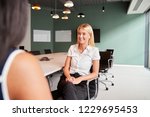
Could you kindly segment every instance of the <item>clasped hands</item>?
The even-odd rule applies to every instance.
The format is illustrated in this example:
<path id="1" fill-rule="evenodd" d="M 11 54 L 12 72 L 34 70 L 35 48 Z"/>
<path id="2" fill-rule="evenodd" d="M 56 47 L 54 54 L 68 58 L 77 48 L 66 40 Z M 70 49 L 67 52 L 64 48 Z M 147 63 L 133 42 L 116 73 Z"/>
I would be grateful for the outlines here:
<path id="1" fill-rule="evenodd" d="M 76 78 L 71 76 L 71 77 L 66 78 L 66 81 L 68 81 L 74 84 L 78 84 L 82 81 L 81 78 L 81 77 Z"/>

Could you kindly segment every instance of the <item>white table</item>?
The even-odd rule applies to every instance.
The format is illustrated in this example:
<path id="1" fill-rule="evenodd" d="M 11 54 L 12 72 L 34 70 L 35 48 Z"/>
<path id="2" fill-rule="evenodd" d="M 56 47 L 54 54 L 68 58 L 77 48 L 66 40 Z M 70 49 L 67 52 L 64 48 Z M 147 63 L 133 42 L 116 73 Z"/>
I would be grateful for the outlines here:
<path id="1" fill-rule="evenodd" d="M 57 53 L 45 54 L 40 55 L 36 55 L 36 56 L 39 60 L 39 63 L 41 67 L 44 72 L 44 75 L 47 76 L 52 74 L 56 72 L 61 70 L 63 68 L 67 54 L 68 53 L 62 52 Z M 40 61 L 40 59 L 43 57 L 47 57 L 51 60 L 47 61 Z"/>

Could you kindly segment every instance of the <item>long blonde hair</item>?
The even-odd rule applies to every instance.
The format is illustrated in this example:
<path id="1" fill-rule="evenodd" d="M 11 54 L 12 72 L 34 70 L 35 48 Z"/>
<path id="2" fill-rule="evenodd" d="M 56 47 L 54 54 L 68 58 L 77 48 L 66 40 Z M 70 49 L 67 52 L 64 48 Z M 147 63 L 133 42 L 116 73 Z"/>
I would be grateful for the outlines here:
<path id="1" fill-rule="evenodd" d="M 80 29 L 84 29 L 85 30 L 89 33 L 90 37 L 88 44 L 91 46 L 95 46 L 94 37 L 93 30 L 91 26 L 92 25 L 90 25 L 86 23 L 79 25 L 77 29 L 77 33 L 78 33 Z"/>

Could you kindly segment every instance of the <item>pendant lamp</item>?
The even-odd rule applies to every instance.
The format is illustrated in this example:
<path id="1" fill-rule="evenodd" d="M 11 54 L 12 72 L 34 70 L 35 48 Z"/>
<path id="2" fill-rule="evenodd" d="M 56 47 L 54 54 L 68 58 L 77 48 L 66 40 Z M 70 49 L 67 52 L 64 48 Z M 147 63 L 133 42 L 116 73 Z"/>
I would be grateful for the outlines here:
<path id="1" fill-rule="evenodd" d="M 67 0 L 64 4 L 64 6 L 69 8 L 74 6 L 74 4 L 71 0 Z"/>
<path id="2" fill-rule="evenodd" d="M 53 16 L 52 17 L 52 18 L 57 19 L 59 19 L 59 16 L 56 12 L 57 5 L 57 1 L 55 0 L 55 12 Z"/>
<path id="3" fill-rule="evenodd" d="M 32 7 L 33 10 L 41 10 L 41 9 L 40 5 L 36 3 L 37 4 L 33 4 Z"/>

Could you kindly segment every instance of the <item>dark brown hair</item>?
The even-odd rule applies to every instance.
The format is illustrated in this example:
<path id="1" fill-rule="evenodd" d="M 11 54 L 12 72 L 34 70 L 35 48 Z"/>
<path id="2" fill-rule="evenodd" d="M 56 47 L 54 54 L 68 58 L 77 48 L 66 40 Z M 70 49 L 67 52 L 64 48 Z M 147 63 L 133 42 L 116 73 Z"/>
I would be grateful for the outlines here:
<path id="1" fill-rule="evenodd" d="M 9 48 L 14 47 L 16 47 L 23 39 L 26 31 L 27 21 L 27 10 L 28 0 L 0 0 L 0 60 L 4 57 L 9 49 Z"/>

